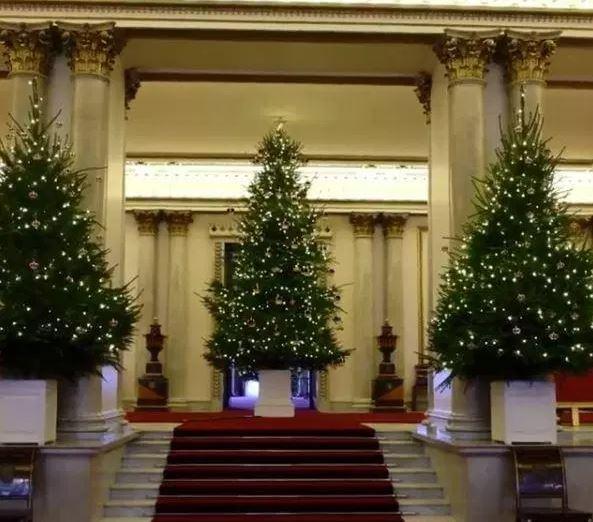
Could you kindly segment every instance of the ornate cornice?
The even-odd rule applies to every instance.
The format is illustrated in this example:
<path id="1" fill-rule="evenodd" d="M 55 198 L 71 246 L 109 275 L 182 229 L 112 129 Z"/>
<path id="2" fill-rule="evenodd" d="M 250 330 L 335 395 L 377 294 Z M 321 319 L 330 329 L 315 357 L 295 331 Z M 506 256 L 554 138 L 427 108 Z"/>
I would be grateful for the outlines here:
<path id="1" fill-rule="evenodd" d="M 126 111 L 130 109 L 130 103 L 134 100 L 139 89 L 141 84 L 140 77 L 136 68 L 129 68 L 124 71 L 125 95 L 125 107 Z"/>
<path id="2" fill-rule="evenodd" d="M 463 81 L 484 82 L 488 64 L 496 48 L 496 39 L 500 35 L 500 31 L 474 32 L 467 32 L 447 29 L 444 37 L 435 44 L 434 49 L 438 58 L 445 66 L 450 85 Z"/>
<path id="3" fill-rule="evenodd" d="M 188 228 L 193 221 L 193 217 L 192 212 L 186 211 L 171 211 L 164 213 L 164 218 L 167 223 L 168 231 L 171 236 L 187 236 Z"/>
<path id="4" fill-rule="evenodd" d="M 419 101 L 423 108 L 423 112 L 426 118 L 426 123 L 429 124 L 431 120 L 431 101 L 432 79 L 431 74 L 425 71 L 421 71 L 416 77 L 416 86 L 414 91 Z"/>
<path id="5" fill-rule="evenodd" d="M 73 24 L 61 22 L 57 24 L 62 33 L 62 39 L 69 61 L 70 67 L 74 75 L 94 75 L 108 80 L 115 58 L 121 49 L 115 37 L 115 26 L 113 22 L 98 24 Z"/>
<path id="6" fill-rule="evenodd" d="M 4 46 L 4 53 L 9 69 L 9 76 L 18 74 L 39 75 L 47 76 L 51 63 L 55 50 L 52 27 L 50 23 L 29 24 L 21 23 L 16 24 L 0 23 L 0 41 Z"/>
<path id="7" fill-rule="evenodd" d="M 544 82 L 550 64 L 550 60 L 555 51 L 557 46 L 556 42 L 560 35 L 559 31 L 541 33 L 535 32 L 525 33 L 517 31 L 507 30 L 502 42 L 503 57 L 508 81 L 512 83 L 539 82 Z"/>
<path id="8" fill-rule="evenodd" d="M 375 214 L 357 213 L 351 213 L 349 219 L 353 227 L 355 237 L 372 237 L 374 234 L 376 218 Z"/>
<path id="9" fill-rule="evenodd" d="M 383 228 L 383 233 L 386 238 L 402 238 L 409 215 L 407 214 L 395 214 L 383 213 L 378 216 L 378 220 L 381 224 Z"/>
<path id="10" fill-rule="evenodd" d="M 148 235 L 155 236 L 158 232 L 159 225 L 162 215 L 161 211 L 155 210 L 134 210 L 133 213 L 136 220 L 140 235 Z"/>

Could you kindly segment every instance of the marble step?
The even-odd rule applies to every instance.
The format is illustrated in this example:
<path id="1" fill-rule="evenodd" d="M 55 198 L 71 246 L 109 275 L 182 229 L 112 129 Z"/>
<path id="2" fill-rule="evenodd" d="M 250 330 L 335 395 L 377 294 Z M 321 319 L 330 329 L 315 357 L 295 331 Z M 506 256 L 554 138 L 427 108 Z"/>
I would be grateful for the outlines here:
<path id="1" fill-rule="evenodd" d="M 424 483 L 432 484 L 437 483 L 437 477 L 435 472 L 430 468 L 410 468 L 388 467 L 389 472 L 395 488 L 397 489 L 400 484 L 411 483 Z"/>
<path id="2" fill-rule="evenodd" d="M 400 506 L 400 510 L 404 518 L 406 518 L 411 515 L 450 515 L 451 509 L 448 500 L 444 499 L 401 499 L 397 498 Z"/>
<path id="3" fill-rule="evenodd" d="M 388 453 L 392 454 L 399 453 L 422 455 L 424 454 L 424 448 L 422 444 L 416 441 L 412 440 L 390 440 L 388 441 L 381 441 L 380 446 L 384 453 Z"/>
<path id="4" fill-rule="evenodd" d="M 163 474 L 164 468 L 159 468 L 155 467 L 147 468 L 136 467 L 132 468 L 127 468 L 123 467 L 117 472 L 116 479 L 116 484 L 130 484 L 153 483 L 160 485 L 163 478 Z"/>
<path id="5" fill-rule="evenodd" d="M 140 441 L 144 441 L 149 440 L 166 441 L 170 441 L 173 437 L 173 431 L 145 431 L 141 433 Z"/>
<path id="6" fill-rule="evenodd" d="M 154 514 L 155 500 L 127 499 L 121 499 L 119 500 L 109 500 L 104 505 L 103 517 L 152 517 Z"/>
<path id="7" fill-rule="evenodd" d="M 384 452 L 384 462 L 389 467 L 419 468 L 430 468 L 431 465 L 429 457 L 424 455 L 390 453 Z"/>
<path id="8" fill-rule="evenodd" d="M 381 442 L 393 440 L 413 440 L 412 432 L 408 431 L 377 431 L 376 434 L 377 439 Z"/>
<path id="9" fill-rule="evenodd" d="M 407 498 L 412 499 L 440 499 L 444 498 L 444 489 L 437 483 L 395 483 L 394 488 L 398 500 Z"/>
<path id="10" fill-rule="evenodd" d="M 133 455 L 139 453 L 166 454 L 169 452 L 170 446 L 170 441 L 155 439 L 150 439 L 146 440 L 139 440 L 129 444 L 126 448 L 126 456 Z"/>
<path id="11" fill-rule="evenodd" d="M 117 484 L 111 487 L 110 492 L 110 500 L 149 500 L 157 498 L 160 484 L 158 483 L 136 483 L 138 484 L 130 483 L 125 483 L 121 484 Z"/>
<path id="12" fill-rule="evenodd" d="M 136 468 L 134 467 L 148 468 L 157 467 L 162 468 L 166 465 L 167 453 L 161 454 L 138 453 L 136 454 L 126 454 L 122 460 L 122 467 L 127 468 Z"/>

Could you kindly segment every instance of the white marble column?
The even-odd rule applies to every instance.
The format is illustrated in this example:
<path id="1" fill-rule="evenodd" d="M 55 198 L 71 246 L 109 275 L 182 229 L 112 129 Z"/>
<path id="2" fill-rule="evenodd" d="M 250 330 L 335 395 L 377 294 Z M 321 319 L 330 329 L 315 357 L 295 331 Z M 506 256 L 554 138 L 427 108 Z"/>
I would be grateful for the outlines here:
<path id="1" fill-rule="evenodd" d="M 394 332 L 398 337 L 397 350 L 395 356 L 396 372 L 399 377 L 404 377 L 405 348 L 402 344 L 404 324 L 403 317 L 403 308 L 405 300 L 403 293 L 403 268 L 402 264 L 403 244 L 403 235 L 408 216 L 407 214 L 381 214 L 381 221 L 385 244 L 385 270 L 384 291 L 385 317 L 393 328 Z"/>
<path id="2" fill-rule="evenodd" d="M 161 215 L 159 211 L 133 211 L 138 227 L 139 234 L 138 243 L 138 273 L 137 286 L 139 302 L 142 306 L 141 316 L 136 327 L 135 360 L 135 381 L 145 373 L 145 366 L 149 359 L 149 355 L 145 347 L 144 335 L 149 332 L 150 326 L 156 313 L 157 243 L 157 237 Z"/>
<path id="3" fill-rule="evenodd" d="M 169 380 L 169 404 L 172 409 L 187 409 L 187 401 L 186 380 L 191 377 L 191 372 L 187 362 L 188 343 L 187 338 L 188 319 L 187 314 L 188 282 L 187 278 L 188 264 L 188 250 L 187 245 L 188 227 L 193 222 L 192 212 L 174 211 L 165 214 L 169 235 L 168 309 L 166 355 L 166 374 Z"/>
<path id="4" fill-rule="evenodd" d="M 72 75 L 71 137 L 75 169 L 87 169 L 87 186 L 83 200 L 84 207 L 94 213 L 97 222 L 104 226 L 115 226 L 112 219 L 107 220 L 106 199 L 115 195 L 117 209 L 111 208 L 116 214 L 123 209 L 123 191 L 110 188 L 107 180 L 110 104 L 110 75 L 116 54 L 114 24 L 80 25 L 59 22 L 58 26 L 64 45 L 64 49 Z M 70 383 L 62 383 L 60 398 L 59 431 L 79 437 L 97 436 L 122 426 L 122 416 L 118 403 L 119 374 L 112 368 L 105 368 L 103 378 L 92 376 Z M 105 228 L 96 228 L 96 240 L 106 246 Z M 121 251 L 116 242 L 110 240 L 110 245 L 119 250 L 115 254 L 121 263 Z"/>
<path id="5" fill-rule="evenodd" d="M 525 98 L 525 117 L 538 111 L 543 114 L 544 108 L 544 97 L 546 85 L 545 78 L 549 68 L 551 58 L 556 49 L 556 41 L 560 35 L 559 31 L 549 32 L 523 32 L 511 30 L 507 30 L 503 48 L 509 88 L 510 111 L 511 117 L 515 117 L 520 108 L 521 91 L 523 90 Z"/>
<path id="6" fill-rule="evenodd" d="M 448 209 L 448 229 L 450 235 L 457 237 L 461 236 L 463 225 L 471 214 L 474 191 L 473 179 L 481 177 L 485 174 L 485 123 L 484 90 L 487 67 L 495 48 L 498 32 L 491 31 L 482 33 L 447 30 L 443 38 L 434 48 L 440 62 L 444 65 L 448 82 L 447 102 L 448 106 L 448 201 L 440 206 L 439 219 L 446 219 L 442 211 Z M 438 388 L 445 376 L 437 373 L 432 379 L 430 396 L 429 423 L 434 428 L 446 429 L 451 435 L 463 438 L 481 438 L 489 436 L 489 391 L 487 383 L 477 380 L 468 383 L 455 379 L 451 387 L 443 390 Z M 436 267 L 432 259 L 433 308 L 438 294 L 440 267 Z M 431 255 L 446 261 L 441 252 L 435 252 L 435 245 L 440 243 L 442 249 L 448 250 L 448 242 L 435 241 L 434 235 L 431 239 Z M 431 182 L 430 206 L 441 197 L 433 191 L 439 187 Z M 431 226 L 437 216 L 431 207 L 429 211 Z M 435 176 L 431 160 L 431 178 Z"/>
<path id="7" fill-rule="evenodd" d="M 376 349 L 375 345 L 373 293 L 373 241 L 375 226 L 375 216 L 371 214 L 351 214 L 350 219 L 354 233 L 354 269 L 355 273 L 354 286 L 354 352 L 352 356 L 354 360 L 353 401 L 353 409 L 368 410 L 371 405 L 371 393 L 372 381 L 376 374 L 374 349 Z"/>
<path id="8" fill-rule="evenodd" d="M 0 41 L 3 45 L 9 71 L 8 76 L 11 86 L 11 98 L 10 113 L 15 120 L 22 125 L 27 124 L 29 120 L 30 100 L 32 89 L 31 84 L 33 80 L 37 80 L 38 90 L 43 102 L 45 101 L 47 77 L 50 69 L 54 50 L 49 23 L 35 23 L 31 24 L 19 23 L 0 23 Z"/>

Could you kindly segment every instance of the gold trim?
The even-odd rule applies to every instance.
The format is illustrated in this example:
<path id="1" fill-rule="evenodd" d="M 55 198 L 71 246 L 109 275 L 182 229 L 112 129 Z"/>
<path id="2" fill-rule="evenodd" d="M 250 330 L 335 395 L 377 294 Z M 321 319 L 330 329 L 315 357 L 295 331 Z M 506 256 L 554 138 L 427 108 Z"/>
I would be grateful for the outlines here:
<path id="1" fill-rule="evenodd" d="M 484 82 L 488 64 L 496 48 L 496 40 L 501 31 L 468 32 L 447 29 L 443 38 L 435 44 L 434 49 L 438 58 L 445 66 L 450 86 L 460 82 Z"/>
<path id="2" fill-rule="evenodd" d="M 162 215 L 161 211 L 157 210 L 134 210 L 133 214 L 136 220 L 140 235 L 148 235 L 155 236 L 158 232 L 159 225 Z"/>
<path id="3" fill-rule="evenodd" d="M 0 23 L 0 41 L 4 47 L 3 51 L 9 70 L 8 77 L 21 74 L 43 76 L 48 75 L 55 52 L 55 46 L 50 23 L 35 23 L 31 24 L 21 23 Z"/>
<path id="4" fill-rule="evenodd" d="M 381 224 L 383 228 L 383 233 L 386 238 L 390 239 L 394 238 L 399 239 L 403 238 L 404 232 L 409 215 L 405 213 L 400 214 L 396 213 L 383 213 L 378 216 L 378 220 Z"/>
<path id="5" fill-rule="evenodd" d="M 510 83 L 518 83 L 535 82 L 544 83 L 549 69 L 550 61 L 557 47 L 556 40 L 560 37 L 561 31 L 540 33 L 536 32 L 525 33 L 511 30 L 507 30 L 503 39 L 504 64 L 506 69 L 507 79 Z"/>
<path id="6" fill-rule="evenodd" d="M 191 211 L 170 211 L 168 212 L 164 212 L 164 218 L 167 223 L 168 231 L 170 236 L 187 236 L 189 226 L 193 221 L 193 216 Z"/>
<path id="7" fill-rule="evenodd" d="M 58 22 L 58 26 L 62 33 L 62 39 L 69 62 L 70 67 L 74 75 L 93 75 L 109 81 L 115 58 L 118 53 L 115 37 L 115 22 L 110 22 L 99 24 L 79 24 Z"/>
<path id="8" fill-rule="evenodd" d="M 419 364 L 423 364 L 424 355 L 426 352 L 426 327 L 428 324 L 427 318 L 424 313 L 424 287 L 423 283 L 424 279 L 424 268 L 423 259 L 424 255 L 423 240 L 424 233 L 428 233 L 428 226 L 422 225 L 417 227 L 417 248 L 418 276 L 417 284 L 418 300 L 418 308 L 419 334 L 418 338 L 419 342 L 418 351 L 418 360 Z M 431 288 L 427 288 L 427 292 L 431 292 Z"/>
<path id="9" fill-rule="evenodd" d="M 354 237 L 372 237 L 374 234 L 376 218 L 375 214 L 368 213 L 351 213 L 349 217 L 350 223 L 352 224 L 354 231 Z"/>

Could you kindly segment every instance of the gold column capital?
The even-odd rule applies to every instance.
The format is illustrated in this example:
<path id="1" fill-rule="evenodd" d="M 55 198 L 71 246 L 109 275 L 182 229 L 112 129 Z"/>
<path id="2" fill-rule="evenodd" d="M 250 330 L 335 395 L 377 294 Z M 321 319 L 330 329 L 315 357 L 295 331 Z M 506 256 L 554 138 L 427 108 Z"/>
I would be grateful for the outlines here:
<path id="1" fill-rule="evenodd" d="M 74 75 L 94 75 L 108 80 L 115 58 L 122 48 L 121 42 L 116 39 L 115 30 L 115 24 L 111 22 L 98 24 L 76 24 L 59 22 L 58 25 L 69 62 L 70 67 Z"/>
<path id="2" fill-rule="evenodd" d="M 164 217 L 168 227 L 168 231 L 171 236 L 186 236 L 187 234 L 189 225 L 193 222 L 193 216 L 191 211 L 171 211 L 165 213 Z"/>
<path id="3" fill-rule="evenodd" d="M 484 82 L 488 64 L 494 53 L 497 39 L 500 35 L 500 31 L 471 32 L 454 30 L 446 30 L 443 38 L 435 44 L 434 50 L 438 58 L 445 66 L 450 85 L 464 81 L 479 82 Z"/>
<path id="4" fill-rule="evenodd" d="M 133 213 L 137 223 L 140 235 L 148 235 L 155 236 L 158 232 L 159 224 L 162 216 L 160 211 L 146 210 L 134 210 Z"/>
<path id="5" fill-rule="evenodd" d="M 383 228 L 383 233 L 386 238 L 397 238 L 401 239 L 408 219 L 408 214 L 384 213 L 379 216 L 379 220 Z"/>
<path id="6" fill-rule="evenodd" d="M 421 71 L 415 78 L 415 87 L 414 91 L 423 109 L 427 124 L 429 124 L 431 120 L 431 102 L 432 80 L 431 74 L 425 71 Z"/>
<path id="7" fill-rule="evenodd" d="M 593 235 L 593 216 L 576 216 L 571 219 L 570 224 L 570 228 L 571 232 L 575 235 L 581 235 L 579 234 L 588 235 Z"/>
<path id="8" fill-rule="evenodd" d="M 372 237 L 374 234 L 376 218 L 374 214 L 358 213 L 351 213 L 349 219 L 353 227 L 355 237 Z"/>
<path id="9" fill-rule="evenodd" d="M 506 30 L 503 42 L 503 57 L 508 81 L 512 83 L 539 82 L 544 82 L 549 68 L 551 58 L 557 47 L 556 41 L 560 35 L 560 31 L 548 32 L 523 32 L 511 30 Z"/>
<path id="10" fill-rule="evenodd" d="M 48 75 L 55 48 L 52 27 L 51 23 L 0 23 L 0 41 L 4 47 L 3 53 L 9 67 L 9 76 L 21 74 L 44 76 Z"/>

